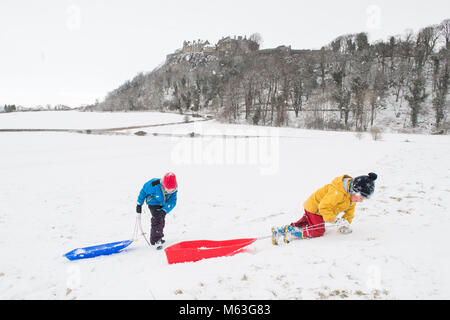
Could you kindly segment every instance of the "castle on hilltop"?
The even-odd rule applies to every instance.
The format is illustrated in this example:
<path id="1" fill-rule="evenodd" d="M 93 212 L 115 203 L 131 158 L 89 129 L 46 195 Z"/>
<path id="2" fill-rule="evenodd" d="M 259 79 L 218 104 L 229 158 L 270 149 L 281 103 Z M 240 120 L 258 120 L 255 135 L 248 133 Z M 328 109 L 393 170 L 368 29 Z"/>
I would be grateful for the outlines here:
<path id="1" fill-rule="evenodd" d="M 282 45 L 274 48 L 259 50 L 259 43 L 241 36 L 235 36 L 232 38 L 228 36 L 219 40 L 214 46 L 207 40 L 201 40 L 201 39 L 190 41 L 184 41 L 182 48 L 175 51 L 174 53 L 167 55 L 167 61 L 176 61 L 181 56 L 192 54 L 203 54 L 212 55 L 218 57 L 222 57 L 230 55 L 246 55 L 255 52 L 259 55 L 263 55 L 280 54 L 284 56 L 288 56 L 309 53 L 316 50 L 297 50 L 291 49 L 291 46 L 286 46 Z"/>
<path id="2" fill-rule="evenodd" d="M 259 49 L 259 44 L 254 41 L 248 39 L 245 37 L 239 36 L 232 38 L 228 36 L 223 38 L 218 41 L 216 45 L 211 45 L 209 41 L 207 40 L 204 41 L 200 39 L 191 41 L 184 41 L 181 49 L 179 49 L 172 54 L 167 55 L 168 60 L 176 56 L 188 54 L 203 53 L 217 55 L 225 55 L 234 53 L 238 52 L 242 54 L 246 54 L 250 53 Z"/>
<path id="3" fill-rule="evenodd" d="M 211 45 L 210 44 L 208 40 L 204 41 L 200 40 L 186 41 L 183 42 L 183 46 L 180 53 L 187 54 L 192 53 L 205 52 L 210 53 L 214 51 L 215 47 Z"/>

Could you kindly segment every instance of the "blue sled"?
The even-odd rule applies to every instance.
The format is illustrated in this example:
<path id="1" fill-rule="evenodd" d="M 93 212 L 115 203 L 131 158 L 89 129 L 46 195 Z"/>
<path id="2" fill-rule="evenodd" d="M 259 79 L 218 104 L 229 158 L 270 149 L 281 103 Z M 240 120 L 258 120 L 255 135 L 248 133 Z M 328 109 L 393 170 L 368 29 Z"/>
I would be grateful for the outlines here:
<path id="1" fill-rule="evenodd" d="M 122 241 L 88 247 L 75 249 L 63 255 L 68 259 L 71 260 L 85 259 L 94 257 L 102 255 L 108 255 L 116 253 L 129 246 L 132 242 L 132 240 L 126 240 Z"/>

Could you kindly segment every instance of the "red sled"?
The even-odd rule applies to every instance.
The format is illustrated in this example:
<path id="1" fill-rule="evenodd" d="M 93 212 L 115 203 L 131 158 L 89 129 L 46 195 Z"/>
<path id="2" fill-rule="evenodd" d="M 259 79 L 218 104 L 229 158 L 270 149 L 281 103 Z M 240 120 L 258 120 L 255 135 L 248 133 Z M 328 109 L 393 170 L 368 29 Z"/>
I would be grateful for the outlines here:
<path id="1" fill-rule="evenodd" d="M 206 240 L 187 241 L 178 243 L 164 249 L 169 264 L 189 262 L 195 262 L 204 259 L 227 256 L 232 256 L 238 253 L 245 251 L 245 247 L 251 244 L 257 240 L 256 238 L 247 238 L 245 239 L 239 239 L 218 241 Z"/>

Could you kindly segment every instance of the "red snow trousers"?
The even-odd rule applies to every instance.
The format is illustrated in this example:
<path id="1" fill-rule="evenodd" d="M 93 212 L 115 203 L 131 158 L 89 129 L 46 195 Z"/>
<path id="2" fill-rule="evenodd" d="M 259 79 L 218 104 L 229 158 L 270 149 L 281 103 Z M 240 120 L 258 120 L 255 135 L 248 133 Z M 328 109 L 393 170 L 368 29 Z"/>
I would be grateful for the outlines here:
<path id="1" fill-rule="evenodd" d="M 306 209 L 303 217 L 299 220 L 290 224 L 290 225 L 294 227 L 298 227 L 302 228 L 303 234 L 303 238 L 311 238 L 318 237 L 322 236 L 325 232 L 325 223 L 322 216 L 308 212 Z"/>

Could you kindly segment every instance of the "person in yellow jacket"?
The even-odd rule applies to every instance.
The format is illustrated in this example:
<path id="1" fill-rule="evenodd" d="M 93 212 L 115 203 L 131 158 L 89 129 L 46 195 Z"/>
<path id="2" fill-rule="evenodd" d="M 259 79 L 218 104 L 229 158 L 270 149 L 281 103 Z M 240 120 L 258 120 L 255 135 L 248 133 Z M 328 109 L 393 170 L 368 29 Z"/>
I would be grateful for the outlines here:
<path id="1" fill-rule="evenodd" d="M 377 178 L 377 174 L 372 172 L 367 175 L 359 176 L 355 178 L 345 174 L 341 176 L 334 178 L 332 182 L 316 190 L 304 203 L 304 216 L 299 220 L 281 228 L 272 228 L 272 242 L 277 245 L 277 239 L 279 235 L 284 235 L 284 241 L 288 243 L 287 236 L 289 234 L 295 237 L 306 238 L 321 237 L 325 232 L 325 222 L 336 222 L 338 214 L 344 213 L 340 219 L 347 224 L 340 227 L 339 231 L 343 233 L 350 233 L 351 230 L 349 226 L 353 220 L 356 203 L 361 202 L 372 195 L 375 187 L 374 182 Z"/>

